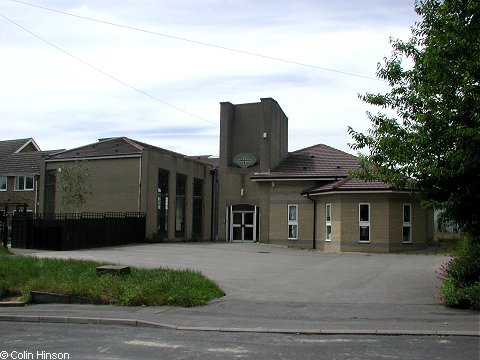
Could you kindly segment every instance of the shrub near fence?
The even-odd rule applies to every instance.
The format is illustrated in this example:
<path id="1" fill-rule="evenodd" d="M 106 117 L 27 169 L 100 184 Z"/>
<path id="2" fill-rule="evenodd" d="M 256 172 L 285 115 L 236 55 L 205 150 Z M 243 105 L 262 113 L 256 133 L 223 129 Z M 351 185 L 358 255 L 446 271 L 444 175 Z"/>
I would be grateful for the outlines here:
<path id="1" fill-rule="evenodd" d="M 130 243 L 137 243 L 145 240 L 145 213 L 129 212 L 127 213 L 99 213 L 59 214 L 34 214 L 16 213 L 12 219 L 12 232 L 11 237 L 12 247 L 51 250 L 70 250 L 96 247 L 122 245 Z"/>

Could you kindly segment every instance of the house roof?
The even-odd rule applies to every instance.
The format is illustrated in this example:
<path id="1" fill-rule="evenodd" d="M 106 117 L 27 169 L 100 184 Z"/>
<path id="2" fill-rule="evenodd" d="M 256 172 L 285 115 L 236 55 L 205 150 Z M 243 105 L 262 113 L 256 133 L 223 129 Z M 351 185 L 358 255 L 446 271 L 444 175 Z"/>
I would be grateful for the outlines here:
<path id="1" fill-rule="evenodd" d="M 263 180 L 284 179 L 310 179 L 333 178 L 343 178 L 347 176 L 350 170 L 354 170 L 358 168 L 358 160 L 356 156 L 344 152 L 323 144 L 319 144 L 290 153 L 276 166 L 268 172 L 260 172 L 252 175 L 250 179 L 259 181 Z"/>
<path id="2" fill-rule="evenodd" d="M 40 149 L 33 138 L 26 138 L 24 139 L 19 139 L 0 141 L 0 175 L 5 176 L 14 176 L 39 174 L 42 160 L 42 156 L 48 155 L 52 153 L 60 151 L 61 150 L 45 151 L 40 151 Z"/>
<path id="3" fill-rule="evenodd" d="M 0 158 L 0 175 L 5 176 L 16 176 L 27 175 L 40 174 L 40 168 L 42 161 L 42 156 L 46 156 L 51 154 L 53 152 L 47 151 L 33 151 L 35 152 L 16 153 Z"/>
<path id="4" fill-rule="evenodd" d="M 33 139 L 34 138 L 26 138 L 22 139 L 18 139 L 6 140 L 0 141 L 0 157 L 2 157 L 13 154 L 17 152 L 21 152 L 24 148 L 30 144 L 32 144 L 34 148 L 38 151 L 40 151 L 40 149 Z"/>
<path id="5" fill-rule="evenodd" d="M 302 194 L 307 195 L 314 195 L 334 191 L 338 192 L 345 191 L 353 191 L 357 192 L 362 191 L 385 191 L 394 190 L 394 186 L 378 181 L 366 181 L 358 179 L 353 178 L 349 176 L 345 178 L 337 181 L 330 182 L 326 184 L 303 191 Z"/>

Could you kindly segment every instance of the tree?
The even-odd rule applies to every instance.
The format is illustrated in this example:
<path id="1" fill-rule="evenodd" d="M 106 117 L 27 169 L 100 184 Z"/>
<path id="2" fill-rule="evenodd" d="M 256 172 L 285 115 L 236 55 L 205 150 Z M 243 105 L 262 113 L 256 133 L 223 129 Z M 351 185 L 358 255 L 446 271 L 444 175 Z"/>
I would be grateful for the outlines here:
<path id="1" fill-rule="evenodd" d="M 390 91 L 384 94 L 371 94 L 359 95 L 364 102 L 394 111 L 398 117 L 391 117 L 381 112 L 376 114 L 366 113 L 373 124 L 367 134 L 357 132 L 350 127 L 348 131 L 354 140 L 350 147 L 355 150 L 368 150 L 368 155 L 360 155 L 360 170 L 354 175 L 366 180 L 378 179 L 404 189 L 414 190 L 421 198 L 423 205 L 443 210 L 446 218 L 457 223 L 460 229 L 475 243 L 480 243 L 480 158 L 480 110 L 480 2 L 476 0 L 416 0 L 414 9 L 423 18 L 412 27 L 412 36 L 408 41 L 390 40 L 393 50 L 390 58 L 378 65 L 377 75 L 389 83 Z"/>
<path id="2" fill-rule="evenodd" d="M 59 172 L 59 191 L 62 195 L 61 201 L 63 211 L 74 211 L 76 214 L 86 202 L 89 196 L 93 194 L 91 190 L 91 185 L 88 181 L 92 173 L 91 164 L 84 160 L 80 161 L 76 161 L 71 165 L 62 166 Z"/>

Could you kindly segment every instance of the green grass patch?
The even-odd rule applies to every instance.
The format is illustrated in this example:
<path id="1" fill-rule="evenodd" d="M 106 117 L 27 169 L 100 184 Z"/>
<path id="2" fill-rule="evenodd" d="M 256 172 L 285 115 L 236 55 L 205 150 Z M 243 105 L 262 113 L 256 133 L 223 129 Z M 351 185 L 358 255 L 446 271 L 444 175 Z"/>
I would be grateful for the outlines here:
<path id="1" fill-rule="evenodd" d="M 31 291 L 40 291 L 85 298 L 96 304 L 108 304 L 132 306 L 160 306 L 164 305 L 188 307 L 204 305 L 213 299 L 221 297 L 224 293 L 219 286 L 198 272 L 189 270 L 153 269 L 147 269 L 131 268 L 131 275 L 113 275 L 109 274 L 97 275 L 96 267 L 106 264 L 91 261 L 55 259 L 45 259 L 33 257 L 8 255 L 4 252 L 0 252 L 0 299 L 16 296 L 23 300 L 29 301 Z"/>

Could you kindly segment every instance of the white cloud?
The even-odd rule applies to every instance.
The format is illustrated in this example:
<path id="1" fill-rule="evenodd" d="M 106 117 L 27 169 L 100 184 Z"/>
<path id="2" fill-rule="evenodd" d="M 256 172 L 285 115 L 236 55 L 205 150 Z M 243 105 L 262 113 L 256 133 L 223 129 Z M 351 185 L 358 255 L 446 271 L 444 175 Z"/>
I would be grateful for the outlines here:
<path id="1" fill-rule="evenodd" d="M 79 62 L 0 17 L 0 115 L 2 119 L 2 139 L 34 137 L 42 148 L 68 148 L 92 142 L 101 137 L 123 135 L 188 154 L 203 153 L 218 153 L 218 127 L 209 122 L 219 122 L 219 103 L 226 100 L 233 103 L 254 102 L 264 97 L 274 97 L 290 118 L 290 150 L 323 143 L 345 150 L 350 139 L 346 131 L 348 124 L 363 131 L 369 125 L 364 112 L 368 107 L 357 98 L 357 93 L 384 91 L 387 86 L 382 82 L 281 62 L 160 36 L 80 19 L 4 0 L 1 13 L 66 51 L 112 76 L 159 99 L 210 121 L 203 121 L 148 97 Z M 40 5 L 79 15 L 217 45 L 360 75 L 375 76 L 376 64 L 390 53 L 389 36 L 407 38 L 416 17 L 413 11 L 413 1 L 395 0 L 390 1 L 370 0 L 361 2 L 341 0 L 335 2 L 318 0 L 278 1 L 222 0 L 187 1 L 169 0 L 146 2 L 121 0 L 113 2 L 74 1 L 42 1 Z M 171 131 L 174 125 L 178 131 Z"/>

